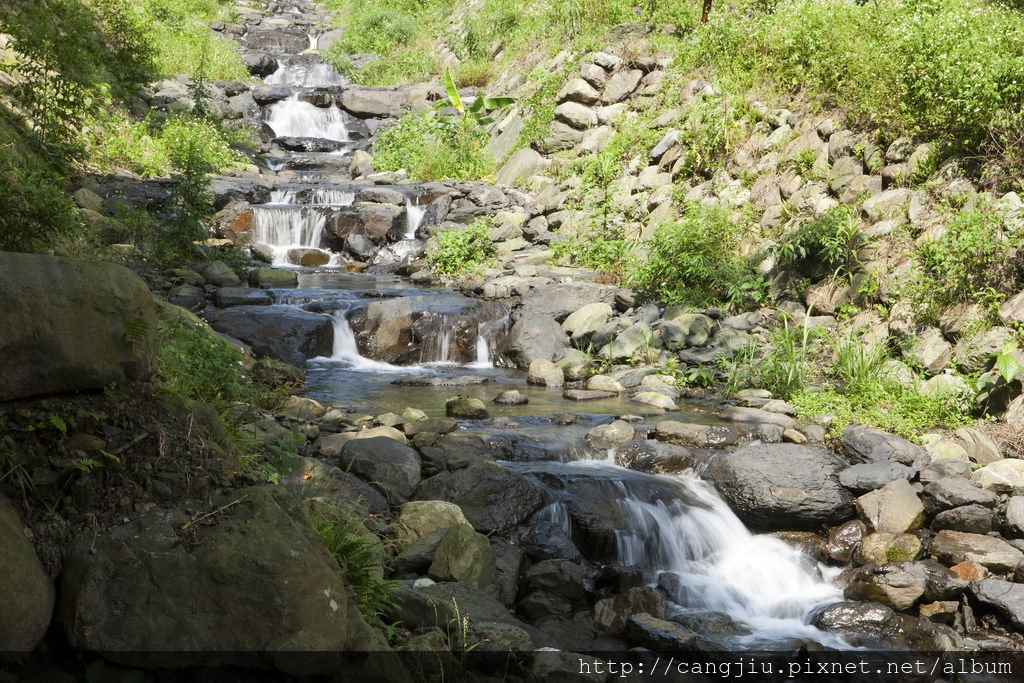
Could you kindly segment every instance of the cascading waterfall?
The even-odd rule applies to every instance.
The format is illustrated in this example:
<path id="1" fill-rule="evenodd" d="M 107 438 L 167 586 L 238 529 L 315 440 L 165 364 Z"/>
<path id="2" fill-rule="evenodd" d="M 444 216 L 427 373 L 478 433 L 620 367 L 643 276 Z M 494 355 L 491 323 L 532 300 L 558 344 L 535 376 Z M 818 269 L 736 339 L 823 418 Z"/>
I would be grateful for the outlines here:
<path id="1" fill-rule="evenodd" d="M 277 189 L 271 192 L 270 203 L 252 208 L 253 226 L 253 242 L 267 246 L 272 253 L 274 265 L 289 265 L 289 251 L 296 248 L 309 249 L 322 249 L 322 242 L 327 216 L 324 207 L 351 205 L 354 200 L 354 193 L 350 190 L 326 187 L 316 187 L 310 194 L 308 204 L 298 204 L 299 191 L 293 188 Z"/>
<path id="2" fill-rule="evenodd" d="M 322 108 L 300 100 L 298 92 L 287 99 L 276 103 L 269 107 L 266 119 L 267 123 L 278 137 L 317 138 L 345 142 L 349 140 L 348 132 L 341 109 L 336 106 Z"/>
<path id="3" fill-rule="evenodd" d="M 414 372 L 419 369 L 414 366 L 398 366 L 383 362 L 365 358 L 360 353 L 354 332 L 347 318 L 348 310 L 340 309 L 332 313 L 334 338 L 330 360 L 341 363 L 352 370 L 360 372 L 391 373 L 405 373 Z"/>
<path id="4" fill-rule="evenodd" d="M 476 365 L 485 367 L 492 365 L 490 354 L 490 350 L 488 345 L 487 340 L 484 336 L 478 334 L 476 346 Z"/>
<path id="5" fill-rule="evenodd" d="M 335 69 L 328 64 L 320 62 L 302 62 L 294 63 L 289 60 L 282 62 L 277 70 L 265 79 L 265 83 L 272 85 L 279 85 L 295 87 L 324 87 L 345 85 L 346 81 Z"/>
<path id="6" fill-rule="evenodd" d="M 453 335 L 454 321 L 447 314 L 431 314 L 437 321 L 432 326 L 432 332 L 424 337 L 421 349 L 420 363 L 448 364 L 453 362 L 451 350 L 454 340 Z"/>
<path id="7" fill-rule="evenodd" d="M 835 646 L 843 642 L 804 623 L 805 616 L 816 607 L 842 599 L 842 592 L 831 582 L 840 570 L 826 568 L 776 537 L 752 534 L 710 486 L 692 476 L 683 476 L 676 480 L 699 505 L 687 505 L 678 501 L 644 501 L 633 495 L 620 483 L 623 496 L 620 503 L 630 526 L 617 534 L 619 561 L 624 565 L 640 566 L 651 575 L 674 574 L 682 579 L 671 583 L 680 589 L 670 598 L 679 605 L 723 612 L 750 625 L 756 632 L 756 638 L 765 642 L 803 636 Z"/>
<path id="8" fill-rule="evenodd" d="M 417 231 L 422 222 L 426 209 L 420 206 L 418 197 L 407 197 L 406 202 L 407 231 L 403 239 L 416 239 Z"/>
<path id="9" fill-rule="evenodd" d="M 493 367 L 493 349 L 497 348 L 498 340 L 507 332 L 510 318 L 506 315 L 496 319 L 480 321 L 477 327 L 476 360 L 475 365 L 481 367 Z"/>

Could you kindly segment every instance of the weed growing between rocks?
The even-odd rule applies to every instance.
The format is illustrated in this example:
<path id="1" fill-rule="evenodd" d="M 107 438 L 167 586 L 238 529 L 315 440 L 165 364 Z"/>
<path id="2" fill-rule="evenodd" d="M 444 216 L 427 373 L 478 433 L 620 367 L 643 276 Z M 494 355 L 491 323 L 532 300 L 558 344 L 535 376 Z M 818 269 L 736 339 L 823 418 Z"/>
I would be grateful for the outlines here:
<path id="1" fill-rule="evenodd" d="M 464 275 L 474 272 L 486 264 L 496 253 L 492 239 L 489 222 L 485 219 L 479 219 L 463 229 L 450 229 L 443 232 L 437 237 L 437 248 L 428 255 L 428 262 L 436 273 L 443 275 Z"/>
<path id="2" fill-rule="evenodd" d="M 338 563 L 355 598 L 357 606 L 366 622 L 378 628 L 386 627 L 380 616 L 389 605 L 391 594 L 397 583 L 383 579 L 383 567 L 386 557 L 376 536 L 368 532 L 358 520 L 345 521 L 334 519 L 320 519 L 314 523 L 328 550 Z"/>

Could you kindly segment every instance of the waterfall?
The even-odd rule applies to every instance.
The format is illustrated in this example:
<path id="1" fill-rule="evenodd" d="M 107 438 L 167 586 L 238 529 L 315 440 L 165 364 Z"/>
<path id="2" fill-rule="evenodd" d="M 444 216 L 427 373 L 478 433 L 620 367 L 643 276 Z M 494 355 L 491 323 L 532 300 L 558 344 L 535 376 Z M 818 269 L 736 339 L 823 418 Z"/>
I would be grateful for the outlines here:
<path id="1" fill-rule="evenodd" d="M 314 208 L 295 205 L 279 204 L 253 207 L 253 241 L 270 247 L 273 253 L 273 265 L 289 265 L 288 250 L 296 248 L 304 248 L 321 249 L 321 241 L 327 218 L 324 213 Z"/>
<path id="2" fill-rule="evenodd" d="M 360 354 L 354 332 L 349 323 L 347 317 L 348 311 L 339 309 L 332 314 L 334 335 L 331 360 L 343 363 L 352 370 L 367 372 L 396 373 L 408 372 L 410 368 L 402 367 L 366 358 Z"/>
<path id="3" fill-rule="evenodd" d="M 355 193 L 350 190 L 345 190 L 337 188 L 325 187 L 315 187 L 311 194 L 309 203 L 313 205 L 328 206 L 349 206 L 353 204 L 355 197 Z"/>
<path id="4" fill-rule="evenodd" d="M 555 524 L 567 533 L 571 535 L 571 521 L 568 510 L 565 504 L 559 501 L 555 501 L 546 505 L 535 513 L 532 518 L 532 522 L 549 522 Z"/>
<path id="5" fill-rule="evenodd" d="M 300 100 L 298 92 L 287 99 L 276 103 L 269 107 L 266 119 L 268 125 L 273 129 L 276 137 L 318 138 L 344 142 L 349 140 L 347 129 L 342 112 L 337 106 L 322 108 Z"/>
<path id="6" fill-rule="evenodd" d="M 403 239 L 416 239 L 417 230 L 422 222 L 425 212 L 425 208 L 421 208 L 418 203 L 419 197 L 412 198 L 406 197 L 407 231 Z"/>
<path id="7" fill-rule="evenodd" d="M 319 40 L 319 35 L 311 32 L 308 36 L 309 40 L 309 44 L 308 51 L 313 52 L 318 50 Z"/>
<path id="8" fill-rule="evenodd" d="M 344 85 L 346 81 L 335 69 L 328 64 L 320 62 L 302 62 L 294 63 L 282 60 L 279 68 L 265 79 L 265 83 L 272 85 L 279 85 L 308 88 L 338 86 Z"/>
<path id="9" fill-rule="evenodd" d="M 454 340 L 453 333 L 456 321 L 451 316 L 441 313 L 429 313 L 424 315 L 424 318 L 430 317 L 431 323 L 427 328 L 431 332 L 424 335 L 421 351 L 420 363 L 443 364 L 453 363 L 451 349 Z"/>
<path id="10" fill-rule="evenodd" d="M 476 365 L 487 367 L 492 365 L 490 354 L 490 350 L 486 338 L 478 333 L 476 348 Z"/>
<path id="11" fill-rule="evenodd" d="M 619 562 L 624 565 L 638 565 L 650 575 L 674 574 L 679 579 L 670 581 L 670 600 L 682 606 L 721 611 L 752 626 L 760 643 L 792 637 L 807 637 L 833 646 L 842 645 L 841 641 L 806 624 L 803 619 L 816 607 L 842 599 L 842 591 L 831 583 L 840 570 L 826 568 L 781 540 L 770 536 L 752 534 L 710 486 L 690 475 L 674 479 L 697 504 L 689 505 L 678 500 L 643 500 L 618 483 L 622 496 L 619 502 L 628 526 L 616 532 Z"/>

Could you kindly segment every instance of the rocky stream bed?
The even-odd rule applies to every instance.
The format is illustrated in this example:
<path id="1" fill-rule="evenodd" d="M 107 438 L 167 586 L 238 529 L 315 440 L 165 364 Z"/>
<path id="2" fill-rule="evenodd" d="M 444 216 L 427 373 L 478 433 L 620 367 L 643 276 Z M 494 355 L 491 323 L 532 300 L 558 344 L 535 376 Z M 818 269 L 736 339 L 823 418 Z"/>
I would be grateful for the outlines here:
<path id="1" fill-rule="evenodd" d="M 508 215 L 508 230 L 530 233 L 517 211 L 536 199 L 516 189 L 479 183 L 416 183 L 361 167 L 361 152 L 386 121 L 438 95 L 426 86 L 381 89 L 352 87 L 308 50 L 331 38 L 316 28 L 324 14 L 302 0 L 241 12 L 240 23 L 213 27 L 239 40 L 261 87 L 220 87 L 219 107 L 264 136 L 261 172 L 214 182 L 223 234 L 249 239 L 271 264 L 253 270 L 247 283 L 217 262 L 162 283 L 170 302 L 199 313 L 213 328 L 252 353 L 304 368 L 306 386 L 276 415 L 249 426 L 256 440 L 299 438 L 301 455 L 275 484 L 213 491 L 206 501 L 161 505 L 69 548 L 56 592 L 59 630 L 72 647 L 129 665 L 176 667 L 216 664 L 267 667 L 295 675 L 364 671 L 342 652 L 384 651 L 390 647 L 357 613 L 348 588 L 304 516 L 304 505 L 344 509 L 387 545 L 392 558 L 385 573 L 396 584 L 382 622 L 398 625 L 397 650 L 446 653 L 441 668 L 460 669 L 459 652 L 513 653 L 504 675 L 566 680 L 577 670 L 575 653 L 782 651 L 852 650 L 1000 651 L 1021 649 L 1024 612 L 1024 470 L 975 428 L 957 431 L 955 457 L 942 457 L 899 437 L 866 427 L 849 427 L 832 451 L 821 425 L 797 422 L 792 407 L 764 392 L 746 391 L 733 402 L 679 388 L 655 364 L 666 353 L 694 366 L 764 337 L 774 310 L 738 315 L 636 304 L 630 290 L 596 282 L 592 272 L 547 265 L 545 228 L 527 236 L 498 276 L 456 291 L 435 283 L 421 265 L 427 236 L 482 216 Z M 47 627 L 54 588 L 44 579 L 23 595 L 20 644 L 32 644 Z M 30 554 L 15 513 L 4 507 L 0 530 Z M 658 336 L 650 363 L 628 364 L 650 342 L 645 330 Z M 160 95 L 171 104 L 188 94 L 169 81 Z M 587 343 L 607 359 L 602 368 L 580 349 Z M 481 671 L 500 677 L 491 661 Z"/>

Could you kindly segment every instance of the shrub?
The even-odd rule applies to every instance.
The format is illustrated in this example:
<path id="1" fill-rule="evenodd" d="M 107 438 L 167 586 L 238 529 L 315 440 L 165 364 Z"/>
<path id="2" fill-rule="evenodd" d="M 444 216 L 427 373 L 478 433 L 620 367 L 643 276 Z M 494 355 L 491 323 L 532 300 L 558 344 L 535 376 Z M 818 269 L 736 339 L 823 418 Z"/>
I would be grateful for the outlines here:
<path id="1" fill-rule="evenodd" d="M 829 274 L 833 279 L 851 275 L 861 268 L 858 252 L 862 244 L 857 217 L 849 206 L 838 206 L 830 209 L 821 216 L 801 222 L 797 229 L 781 243 L 779 252 L 781 265 L 785 267 L 798 267 L 804 275 L 814 278 Z"/>
<path id="2" fill-rule="evenodd" d="M 495 248 L 491 238 L 490 226 L 486 219 L 479 219 L 463 229 L 452 229 L 442 232 L 437 239 L 437 249 L 427 257 L 434 272 L 446 275 L 458 275 L 473 272 L 495 255 Z"/>
<path id="3" fill-rule="evenodd" d="M 461 180 L 482 178 L 494 172 L 495 161 L 488 148 L 489 136 L 485 129 L 470 121 L 454 122 L 437 116 L 432 112 L 404 114 L 397 123 L 380 134 L 374 146 L 374 167 L 380 171 L 395 171 L 405 168 L 413 178 L 425 180 L 457 179 Z"/>
<path id="4" fill-rule="evenodd" d="M 390 602 L 391 594 L 398 584 L 382 579 L 382 565 L 386 558 L 377 539 L 358 521 L 318 520 L 315 525 L 327 548 L 337 562 L 354 596 L 357 607 L 365 620 L 372 625 L 382 628 L 381 614 Z"/>
<path id="5" fill-rule="evenodd" d="M 987 292 L 1002 290 L 1018 281 L 1021 268 L 1007 255 L 1019 246 L 1020 238 L 1009 233 L 1003 218 L 989 206 L 981 204 L 976 207 L 959 212 L 948 224 L 946 232 L 938 240 L 926 240 L 919 247 L 917 257 L 927 279 L 927 290 L 940 306 L 955 302 L 985 298 Z"/>
<path id="6" fill-rule="evenodd" d="M 727 209 L 719 205 L 708 206 L 692 204 L 684 206 L 678 220 L 657 226 L 652 239 L 645 245 L 649 251 L 646 261 L 635 263 L 627 279 L 646 295 L 671 304 L 682 303 L 698 307 L 713 306 L 728 302 L 739 285 L 756 279 L 756 273 L 750 260 L 739 255 L 741 227 L 730 215 Z"/>

